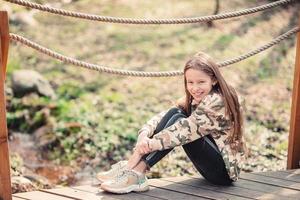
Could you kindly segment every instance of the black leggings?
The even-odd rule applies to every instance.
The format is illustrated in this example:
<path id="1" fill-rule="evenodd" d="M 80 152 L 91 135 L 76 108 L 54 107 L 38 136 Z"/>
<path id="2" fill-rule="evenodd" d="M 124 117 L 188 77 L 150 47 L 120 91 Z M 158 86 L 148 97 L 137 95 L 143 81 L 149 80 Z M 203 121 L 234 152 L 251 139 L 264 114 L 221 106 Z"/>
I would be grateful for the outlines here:
<path id="1" fill-rule="evenodd" d="M 192 142 L 186 144 L 182 146 L 184 150 L 196 168 L 203 177 L 210 182 L 214 184 L 221 185 L 230 185 L 232 182 L 226 170 L 224 161 L 221 155 L 217 145 L 211 135 L 207 135 Z M 178 120 L 182 118 L 187 118 L 186 114 L 181 109 L 173 107 L 169 110 L 161 120 L 157 126 L 153 134 L 155 134 L 175 123 Z M 173 148 L 164 150 L 160 151 L 155 151 L 145 155 L 142 158 L 148 167 L 149 169 L 154 165 L 170 152 Z"/>

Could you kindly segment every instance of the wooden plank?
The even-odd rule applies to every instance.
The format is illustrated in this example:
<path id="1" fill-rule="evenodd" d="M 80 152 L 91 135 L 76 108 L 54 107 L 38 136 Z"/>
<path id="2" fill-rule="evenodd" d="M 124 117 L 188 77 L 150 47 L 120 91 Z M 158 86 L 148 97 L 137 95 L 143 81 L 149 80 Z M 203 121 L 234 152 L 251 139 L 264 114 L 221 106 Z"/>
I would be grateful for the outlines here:
<path id="1" fill-rule="evenodd" d="M 108 200 L 116 200 L 115 198 L 109 197 L 111 196 L 107 194 L 101 195 L 94 193 L 88 192 L 74 188 L 64 187 L 65 188 L 61 188 L 46 190 L 41 190 L 41 191 L 57 195 L 71 198 L 83 200 L 87 199 L 90 200 L 99 200 L 99 198 L 104 198 Z"/>
<path id="2" fill-rule="evenodd" d="M 186 193 L 183 193 L 171 190 L 164 188 L 154 187 L 150 187 L 150 190 L 145 194 L 149 195 L 163 199 L 182 200 L 182 199 L 195 200 L 206 200 L 208 199 L 215 200 L 215 198 L 205 198 L 198 196 Z"/>
<path id="3" fill-rule="evenodd" d="M 299 175 L 300 173 L 300 169 L 294 169 L 292 170 L 286 170 L 282 171 L 284 172 L 292 174 L 294 174 L 297 175 L 295 174 Z"/>
<path id="4" fill-rule="evenodd" d="M 150 190 L 146 192 L 138 193 L 131 193 L 124 195 L 119 195 L 103 192 L 105 191 L 100 190 L 99 195 L 102 195 L 109 194 L 109 196 L 114 198 L 117 199 L 126 199 L 130 200 L 137 199 L 135 200 L 144 199 L 170 199 L 174 200 L 178 199 L 189 199 L 193 200 L 195 199 L 199 200 L 204 199 L 208 199 L 188 194 L 184 194 L 179 192 L 176 192 L 171 190 L 161 189 L 163 188 L 150 187 Z M 84 190 L 92 191 L 96 192 L 95 191 L 94 189 L 89 187 L 90 186 L 84 186 Z M 97 191 L 99 191 L 98 188 Z"/>
<path id="5" fill-rule="evenodd" d="M 7 61 L 9 41 L 8 18 L 7 12 L 0 11 L 0 68 L 1 66 L 0 73 L 0 159 L 1 163 L 0 168 L 0 198 L 7 200 L 12 200 L 11 192 L 10 165 L 9 161 L 8 138 L 7 129 L 6 114 L 5 91 L 4 91 L 6 67 Z"/>
<path id="6" fill-rule="evenodd" d="M 138 200 L 143 199 L 147 200 L 150 199 L 166 199 L 179 200 L 184 199 L 199 200 L 203 199 L 207 200 L 207 198 L 204 198 L 187 194 L 184 194 L 160 188 L 152 187 L 150 185 L 150 190 L 146 192 L 138 193 L 132 193 L 124 195 L 118 195 L 107 193 L 114 198 L 121 199 L 126 199 L 130 200 L 134 199 Z M 102 191 L 100 191 L 100 194 L 106 194 L 106 192 Z"/>
<path id="7" fill-rule="evenodd" d="M 294 75 L 293 88 L 292 101 L 290 123 L 289 141 L 288 148 L 287 169 L 292 169 L 299 168 L 300 166 L 300 112 L 300 31 L 299 33 L 298 31 L 297 36 L 296 57 Z M 300 14 L 299 17 L 299 28 L 300 26 Z"/>
<path id="8" fill-rule="evenodd" d="M 194 176 L 196 177 L 184 177 L 166 178 L 162 178 L 162 180 L 165 180 L 182 184 L 194 186 L 200 188 L 211 191 L 217 193 L 222 193 L 230 195 L 233 195 L 242 198 L 246 198 L 255 199 L 255 197 L 259 196 L 264 195 L 264 193 L 259 191 L 253 191 L 248 189 L 235 187 L 233 186 L 220 186 L 209 183 L 209 182 L 202 178 L 198 177 Z"/>
<path id="9" fill-rule="evenodd" d="M 245 180 L 239 180 L 233 183 L 233 186 L 227 187 L 219 186 L 211 184 L 206 181 L 202 179 L 202 180 L 198 177 L 192 177 L 190 180 L 186 178 L 180 177 L 174 178 L 162 178 L 167 179 L 173 182 L 176 182 L 182 184 L 186 184 L 194 186 L 213 191 L 216 193 L 224 193 L 228 194 L 244 196 L 255 199 L 276 199 L 278 198 L 284 200 L 284 199 L 289 200 L 295 199 L 295 197 L 299 198 L 299 191 L 283 188 L 281 188 L 251 181 Z M 196 182 L 192 180 L 192 179 L 199 180 Z"/>
<path id="10" fill-rule="evenodd" d="M 185 194 L 189 194 L 191 195 L 209 199 L 233 199 L 231 200 L 237 199 L 241 200 L 242 199 L 248 199 L 250 198 L 245 198 L 233 195 L 222 193 L 220 193 L 216 191 L 212 191 L 205 189 L 203 189 L 193 185 L 182 184 L 165 180 L 161 179 L 151 179 L 150 181 L 150 185 L 161 188 L 179 192 Z"/>
<path id="11" fill-rule="evenodd" d="M 14 194 L 14 197 L 18 197 L 33 200 L 74 200 L 74 198 L 70 198 L 64 197 L 57 195 L 52 194 L 40 191 L 34 191 L 32 192 L 27 192 Z"/>
<path id="12" fill-rule="evenodd" d="M 266 184 L 275 186 L 279 186 L 283 188 L 286 188 L 300 191 L 300 183 L 294 182 L 292 181 L 279 179 L 271 177 L 264 176 L 260 176 L 255 174 L 247 173 L 241 173 L 240 178 L 242 179 L 246 179 L 251 181 L 258 182 Z"/>
<path id="13" fill-rule="evenodd" d="M 109 200 L 118 199 L 126 199 L 130 200 L 139 199 L 211 199 L 279 199 L 283 200 L 290 199 L 297 199 L 300 195 L 300 191 L 295 189 L 283 188 L 279 185 L 271 185 L 259 182 L 255 179 L 261 178 L 260 175 L 254 174 L 249 175 L 257 175 L 254 177 L 251 176 L 251 180 L 243 179 L 250 174 L 241 174 L 244 178 L 234 183 L 234 186 L 219 186 L 211 184 L 202 178 L 186 177 L 179 177 L 156 179 L 149 179 L 150 186 L 150 191 L 141 193 L 132 193 L 124 195 L 119 195 L 108 193 L 98 189 L 98 187 L 92 186 L 80 186 L 69 188 L 62 188 L 33 192 L 14 194 L 14 198 L 28 199 L 32 200 L 39 199 L 59 199 L 95 199 L 104 198 Z M 249 195 L 246 197 L 242 197 L 244 196 L 247 191 Z M 269 179 L 273 177 L 265 177 Z"/>
<path id="14" fill-rule="evenodd" d="M 6 74 L 7 61 L 8 57 L 9 43 L 9 28 L 8 15 L 6 11 L 0 11 L 0 34 L 2 43 L 0 44 L 1 48 L 2 56 L 0 56 L 1 62 L 1 75 L 3 75 L 3 80 L 5 80 Z"/>
<path id="15" fill-rule="evenodd" d="M 102 190 L 100 190 L 96 187 L 88 185 L 84 185 L 86 186 L 81 186 L 71 187 L 79 190 L 88 192 L 93 193 L 100 195 L 108 195 L 112 198 L 116 199 L 129 200 L 144 200 L 150 199 L 148 200 L 153 200 L 166 199 L 164 198 L 156 197 L 160 195 L 155 194 L 155 190 L 153 193 L 151 186 L 150 188 L 150 191 L 146 192 L 138 193 L 133 192 L 128 194 L 123 195 L 113 194 L 105 192 Z M 159 193 L 159 192 L 160 191 L 156 192 Z"/>
<path id="16" fill-rule="evenodd" d="M 285 188 L 281 188 L 280 186 L 274 186 L 265 184 L 242 179 L 240 179 L 234 183 L 234 187 L 238 187 L 243 188 L 254 191 L 258 191 L 264 193 L 265 196 L 273 197 L 274 200 L 275 198 L 276 197 L 282 200 L 294 200 L 294 199 L 299 197 L 300 196 L 300 192 L 299 191 Z"/>
<path id="17" fill-rule="evenodd" d="M 258 175 L 271 177 L 279 179 L 292 181 L 300 183 L 300 174 L 293 174 L 292 172 L 292 174 L 282 171 L 275 171 L 277 172 L 271 171 L 266 171 L 268 172 L 264 172 L 254 173 Z"/>
<path id="18" fill-rule="evenodd" d="M 23 198 L 12 196 L 12 200 L 28 200 L 30 199 Z"/>

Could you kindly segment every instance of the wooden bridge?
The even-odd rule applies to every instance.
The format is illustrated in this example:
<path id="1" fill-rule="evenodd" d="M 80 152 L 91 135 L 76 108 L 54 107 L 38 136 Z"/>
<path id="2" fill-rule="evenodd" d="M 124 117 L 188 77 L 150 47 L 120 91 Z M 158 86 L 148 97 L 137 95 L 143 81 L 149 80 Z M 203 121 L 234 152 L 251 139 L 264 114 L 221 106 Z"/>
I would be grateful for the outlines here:
<path id="1" fill-rule="evenodd" d="M 215 186 L 210 184 L 202 178 L 188 177 L 167 178 L 150 180 L 151 190 L 144 193 L 131 193 L 127 195 L 113 195 L 99 191 L 98 187 L 89 185 L 82 186 L 39 191 L 15 194 L 11 194 L 10 166 L 9 161 L 7 128 L 5 107 L 6 108 L 4 87 L 5 83 L 7 58 L 8 58 L 9 37 L 8 20 L 7 12 L 0 11 L 0 107 L 0 199 L 8 200 L 12 199 L 19 200 L 31 200 L 36 199 L 51 200 L 86 199 L 90 200 L 99 199 L 160 199 L 300 199 L 300 171 L 294 170 L 258 173 L 243 173 L 240 180 L 230 187 L 223 187 Z M 294 169 L 299 168 L 300 154 L 300 32 L 297 36 L 296 58 L 294 77 L 289 139 L 287 169 Z"/>
<path id="2" fill-rule="evenodd" d="M 300 169 L 296 170 L 291 170 L 271 172 L 249 173 L 242 173 L 240 179 L 231 186 L 218 186 L 211 184 L 201 177 L 181 177 L 154 179 L 149 179 L 150 189 L 149 191 L 140 193 L 132 193 L 120 195 L 112 194 L 103 191 L 99 189 L 98 185 L 87 185 L 46 190 L 13 194 L 13 200 L 87 200 L 114 200 L 118 199 L 131 200 L 138 200 L 147 199 L 151 200 L 166 199 L 178 200 L 185 199 L 191 200 L 196 199 L 212 199 L 210 200 L 228 199 L 232 200 L 261 199 L 283 200 L 300 199 Z"/>

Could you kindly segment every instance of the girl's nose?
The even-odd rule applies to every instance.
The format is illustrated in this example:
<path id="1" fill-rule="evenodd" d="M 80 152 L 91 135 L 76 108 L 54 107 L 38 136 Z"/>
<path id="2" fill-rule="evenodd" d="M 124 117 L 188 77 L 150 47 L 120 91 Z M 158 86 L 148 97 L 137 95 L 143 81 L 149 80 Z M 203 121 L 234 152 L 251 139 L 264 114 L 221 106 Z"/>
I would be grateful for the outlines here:
<path id="1" fill-rule="evenodd" d="M 196 85 L 191 88 L 193 89 L 191 90 L 196 91 L 200 89 L 200 87 Z"/>

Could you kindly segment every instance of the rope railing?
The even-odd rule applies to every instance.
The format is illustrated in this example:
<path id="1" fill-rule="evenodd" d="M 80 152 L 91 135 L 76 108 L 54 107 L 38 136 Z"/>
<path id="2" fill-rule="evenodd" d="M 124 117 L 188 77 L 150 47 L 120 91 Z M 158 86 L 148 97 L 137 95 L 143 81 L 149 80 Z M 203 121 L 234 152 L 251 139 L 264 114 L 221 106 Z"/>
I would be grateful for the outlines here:
<path id="1" fill-rule="evenodd" d="M 223 67 L 235 63 L 239 62 L 259 53 L 271 47 L 294 34 L 300 31 L 300 27 L 294 27 L 294 28 L 279 36 L 274 39 L 268 43 L 260 47 L 245 54 L 239 56 L 235 58 L 225 61 L 221 63 L 218 63 L 219 67 Z"/>
<path id="2" fill-rule="evenodd" d="M 51 57 L 59 60 L 65 63 L 71 64 L 89 69 L 94 70 L 101 72 L 113 74 L 126 76 L 147 77 L 163 77 L 178 76 L 183 75 L 183 71 L 177 71 L 155 72 L 147 72 L 128 70 L 116 69 L 112 69 L 112 68 L 89 63 L 65 56 L 42 46 L 23 37 L 16 34 L 10 33 L 10 39 L 14 41 L 19 42 L 38 51 Z M 294 28 L 283 34 L 277 37 L 270 42 L 256 49 L 232 59 L 217 63 L 219 67 L 222 67 L 236 63 L 261 52 L 267 49 L 283 40 L 300 31 L 300 27 L 294 27 Z"/>
<path id="3" fill-rule="evenodd" d="M 173 19 L 145 19 L 125 18 L 119 17 L 103 16 L 97 15 L 78 12 L 70 11 L 62 9 L 59 9 L 48 6 L 35 3 L 24 0 L 3 0 L 11 3 L 16 4 L 30 8 L 37 9 L 43 11 L 60 15 L 78 18 L 89 20 L 105 22 L 113 23 L 132 24 L 179 24 L 198 23 L 211 21 L 216 20 L 236 17 L 250 14 L 268 9 L 296 1 L 294 0 L 281 0 L 271 3 L 251 8 L 245 9 L 238 11 L 230 12 L 221 14 L 198 17 L 177 18 Z"/>

